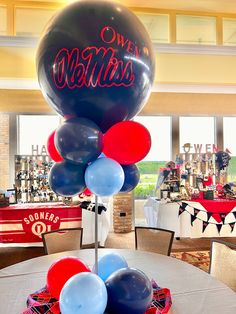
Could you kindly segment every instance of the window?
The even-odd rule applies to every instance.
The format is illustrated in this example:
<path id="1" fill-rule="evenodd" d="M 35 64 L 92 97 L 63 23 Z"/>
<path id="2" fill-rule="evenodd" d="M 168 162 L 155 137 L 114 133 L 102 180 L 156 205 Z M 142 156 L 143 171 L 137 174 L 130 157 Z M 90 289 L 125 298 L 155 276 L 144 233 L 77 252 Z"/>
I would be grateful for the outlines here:
<path id="1" fill-rule="evenodd" d="M 223 44 L 226 45 L 236 45 L 236 19 L 224 18 L 223 19 Z"/>
<path id="2" fill-rule="evenodd" d="M 159 168 L 164 166 L 171 158 L 171 117 L 139 116 L 134 118 L 134 120 L 144 125 L 149 131 L 151 135 L 152 143 L 150 151 L 148 155 L 141 161 L 137 165 L 139 169 L 140 173 L 140 181 L 138 185 L 135 190 L 135 197 L 140 199 L 146 198 L 155 194 L 155 189 L 158 175 L 159 171 Z"/>
<path id="3" fill-rule="evenodd" d="M 180 153 L 184 152 L 183 145 L 190 142 L 190 153 L 200 152 L 204 153 L 210 150 L 212 144 L 215 144 L 215 121 L 214 117 L 180 117 L 179 123 L 180 145 Z M 210 144 L 210 147 L 205 145 Z"/>
<path id="4" fill-rule="evenodd" d="M 60 117 L 55 115 L 50 116 L 42 115 L 20 115 L 18 122 L 18 128 L 19 132 L 18 136 L 19 142 L 19 148 L 18 155 L 32 155 L 32 146 L 33 144 L 35 149 L 38 144 L 39 156 L 43 145 L 46 146 L 48 137 L 49 137 L 50 133 L 58 127 L 60 122 Z"/>
<path id="5" fill-rule="evenodd" d="M 214 17 L 197 16 L 177 15 L 176 18 L 176 43 L 183 44 L 209 44 L 216 45 L 216 18 Z"/>
<path id="6" fill-rule="evenodd" d="M 2 6 L 0 6 L 0 36 L 7 35 L 7 12 L 6 7 Z"/>
<path id="7" fill-rule="evenodd" d="M 227 181 L 229 182 L 236 181 L 236 147 L 235 143 L 236 125 L 236 117 L 224 117 L 223 120 L 223 136 L 224 146 L 224 150 L 229 150 L 230 152 L 231 159 L 229 162 L 229 166 L 227 170 L 227 174 L 228 176 Z"/>
<path id="8" fill-rule="evenodd" d="M 155 14 L 140 13 L 136 13 L 136 14 L 142 22 L 146 28 L 148 32 L 153 43 L 168 43 L 169 41 L 169 17 L 168 15 L 160 14 Z"/>
<path id="9" fill-rule="evenodd" d="M 56 11 L 51 9 L 27 8 L 16 8 L 15 18 L 16 28 L 16 35 L 19 36 L 39 36 L 45 27 L 48 22 L 54 14 Z"/>

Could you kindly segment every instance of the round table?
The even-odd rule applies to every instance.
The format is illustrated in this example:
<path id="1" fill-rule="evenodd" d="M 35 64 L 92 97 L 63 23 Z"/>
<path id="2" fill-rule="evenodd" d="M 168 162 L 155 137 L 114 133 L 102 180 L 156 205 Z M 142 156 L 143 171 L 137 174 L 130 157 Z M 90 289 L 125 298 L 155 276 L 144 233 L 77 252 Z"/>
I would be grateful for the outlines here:
<path id="1" fill-rule="evenodd" d="M 155 280 L 159 286 L 169 288 L 171 292 L 173 304 L 169 313 L 180 314 L 231 314 L 236 313 L 236 293 L 222 283 L 203 271 L 186 263 L 171 257 L 148 252 L 120 249 L 99 249 L 99 256 L 112 252 L 117 252 L 123 255 L 126 259 L 130 267 L 134 267 L 144 271 L 149 278 Z M 45 280 L 47 271 L 52 262 L 63 256 L 77 256 L 87 263 L 89 266 L 93 266 L 94 260 L 94 249 L 83 250 L 66 252 L 39 257 L 23 262 L 14 265 L 0 270 L 0 314 L 19 314 L 25 309 L 27 296 L 31 293 L 45 286 Z"/>

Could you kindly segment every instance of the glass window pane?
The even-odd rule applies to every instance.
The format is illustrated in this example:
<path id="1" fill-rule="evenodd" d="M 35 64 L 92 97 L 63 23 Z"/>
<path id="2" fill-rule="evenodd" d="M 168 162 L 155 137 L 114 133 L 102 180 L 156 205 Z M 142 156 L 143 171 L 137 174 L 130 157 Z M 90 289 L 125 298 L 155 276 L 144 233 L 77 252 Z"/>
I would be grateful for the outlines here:
<path id="1" fill-rule="evenodd" d="M 6 7 L 2 6 L 0 6 L 0 36 L 8 35 L 7 34 L 7 12 Z"/>
<path id="2" fill-rule="evenodd" d="M 228 182 L 236 181 L 236 147 L 235 143 L 236 125 L 236 117 L 224 117 L 223 120 L 223 134 L 224 146 L 224 150 L 228 150 L 227 149 L 231 152 L 230 157 L 231 155 L 231 159 L 229 163 L 229 168 L 228 166 L 227 171 L 228 179 L 227 177 Z"/>
<path id="3" fill-rule="evenodd" d="M 135 189 L 135 198 L 139 199 L 143 199 L 155 195 L 155 189 L 159 172 L 159 168 L 163 167 L 171 158 L 172 151 L 171 150 L 171 117 L 163 117 L 137 116 L 134 120 L 144 125 L 149 131 L 151 135 L 152 140 L 152 144 L 151 149 L 149 153 L 142 161 L 137 164 L 140 172 L 140 181 L 138 185 Z M 136 210 L 135 215 L 142 215 L 143 213 L 142 209 L 138 209 L 138 205 L 139 201 L 135 202 Z"/>
<path id="4" fill-rule="evenodd" d="M 58 127 L 60 123 L 60 117 L 55 115 L 50 116 L 42 115 L 19 115 L 19 150 L 18 154 L 23 155 L 32 155 L 32 144 L 35 148 L 37 144 L 39 148 L 39 152 L 41 152 L 42 146 L 46 145 L 48 137 L 49 137 L 50 133 Z"/>
<path id="5" fill-rule="evenodd" d="M 47 23 L 49 21 L 56 11 L 56 10 L 49 9 L 27 8 L 16 8 L 15 18 L 16 28 L 16 35 L 19 36 L 39 36 L 43 30 Z"/>
<path id="6" fill-rule="evenodd" d="M 160 42 L 161 43 L 168 43 L 169 41 L 169 16 L 167 15 L 155 14 L 136 13 L 136 14 L 142 22 L 146 28 L 151 38 L 152 42 L 156 43 Z"/>
<path id="7" fill-rule="evenodd" d="M 171 157 L 171 118 L 169 117 L 142 116 L 141 116 L 136 116 L 134 120 L 144 125 L 149 131 L 151 135 L 152 141 L 152 145 L 149 154 L 143 159 L 146 161 L 169 161 Z"/>
<path id="8" fill-rule="evenodd" d="M 228 45 L 236 45 L 236 19 L 223 18 L 223 44 Z"/>
<path id="9" fill-rule="evenodd" d="M 184 153 L 183 145 L 189 142 L 191 147 L 189 152 L 192 153 L 199 152 L 199 148 L 201 153 L 205 153 L 207 151 L 212 151 L 212 145 L 215 144 L 215 121 L 214 117 L 180 117 L 179 124 L 180 148 L 180 153 Z M 210 146 L 205 147 L 208 143 Z"/>
<path id="10" fill-rule="evenodd" d="M 196 16 L 176 15 L 176 43 L 191 44 L 216 44 L 216 18 L 214 17 Z"/>

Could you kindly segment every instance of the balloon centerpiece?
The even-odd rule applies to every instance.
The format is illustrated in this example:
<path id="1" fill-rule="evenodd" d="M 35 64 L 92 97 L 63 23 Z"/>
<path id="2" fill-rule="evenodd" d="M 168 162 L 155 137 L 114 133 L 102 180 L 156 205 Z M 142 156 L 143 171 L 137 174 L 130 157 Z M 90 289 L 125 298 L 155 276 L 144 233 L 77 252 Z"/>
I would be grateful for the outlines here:
<path id="1" fill-rule="evenodd" d="M 130 120 L 143 108 L 150 94 L 155 72 L 155 58 L 150 39 L 146 30 L 138 18 L 125 7 L 119 4 L 106 1 L 98 1 L 82 0 L 67 6 L 54 17 L 47 26 L 39 44 L 36 61 L 38 78 L 42 93 L 49 105 L 66 120 L 49 136 L 48 143 L 48 151 L 55 163 L 49 174 L 49 184 L 54 192 L 63 196 L 72 196 L 80 194 L 86 187 L 97 196 L 111 196 L 120 192 L 130 192 L 139 182 L 139 171 L 135 164 L 146 156 L 151 146 L 151 139 L 148 130 L 139 123 Z M 121 258 L 114 255 L 102 258 L 100 264 L 101 268 L 98 272 L 102 279 L 85 270 L 80 270 L 65 283 L 66 270 L 62 276 L 64 285 L 60 293 L 60 308 L 62 314 L 73 314 L 77 313 L 102 314 L 106 307 L 108 290 L 108 306 L 115 314 L 114 298 L 118 298 L 117 291 L 123 273 L 111 278 L 109 272 L 113 273 L 124 267 L 129 282 L 138 289 L 139 307 L 131 302 L 129 307 L 127 291 L 132 288 L 129 284 L 124 287 L 123 304 L 121 313 L 144 313 L 151 300 L 151 287 L 147 277 L 139 271 L 127 267 L 127 263 Z M 87 285 L 95 300 L 92 306 L 86 307 L 86 302 L 82 286 Z M 98 270 L 97 250 L 98 246 L 97 235 L 97 201 L 96 201 L 95 224 L 95 270 Z M 47 286 L 54 296 L 58 298 L 59 294 L 51 289 L 50 279 Z M 48 279 L 52 277 L 58 265 L 49 270 Z M 104 272 L 103 262 L 106 266 L 106 258 L 112 263 Z M 142 288 L 146 291 L 146 295 L 141 295 Z M 108 280 L 105 286 L 102 280 Z M 101 159 L 101 153 L 105 153 Z"/>

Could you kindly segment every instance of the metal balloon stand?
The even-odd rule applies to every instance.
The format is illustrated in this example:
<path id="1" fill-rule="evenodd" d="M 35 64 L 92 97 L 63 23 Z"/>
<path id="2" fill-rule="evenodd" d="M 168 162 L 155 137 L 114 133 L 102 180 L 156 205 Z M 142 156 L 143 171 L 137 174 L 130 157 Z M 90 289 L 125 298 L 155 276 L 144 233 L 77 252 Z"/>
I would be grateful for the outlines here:
<path id="1" fill-rule="evenodd" d="M 94 270 L 95 274 L 98 274 L 98 197 L 99 196 L 95 195 L 95 259 Z"/>

